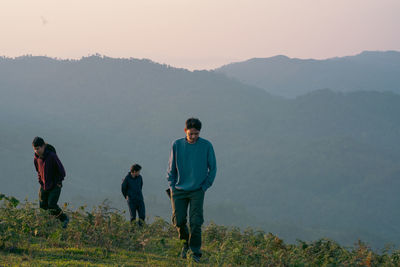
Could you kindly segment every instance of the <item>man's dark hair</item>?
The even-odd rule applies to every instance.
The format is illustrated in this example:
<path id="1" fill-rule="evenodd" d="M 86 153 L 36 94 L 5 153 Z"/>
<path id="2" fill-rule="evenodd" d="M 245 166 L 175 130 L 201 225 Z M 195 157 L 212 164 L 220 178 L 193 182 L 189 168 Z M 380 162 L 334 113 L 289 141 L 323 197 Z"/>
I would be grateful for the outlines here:
<path id="1" fill-rule="evenodd" d="M 136 172 L 141 170 L 143 168 L 138 164 L 133 164 L 131 167 L 131 172 Z"/>
<path id="2" fill-rule="evenodd" d="M 185 125 L 186 125 L 185 128 L 186 129 L 188 130 L 194 128 L 199 131 L 201 130 L 202 124 L 200 120 L 196 118 L 189 118 L 188 120 L 187 118 Z"/>
<path id="3" fill-rule="evenodd" d="M 35 147 L 40 147 L 44 145 L 45 143 L 43 138 L 37 136 L 33 139 L 32 144 L 32 146 Z"/>

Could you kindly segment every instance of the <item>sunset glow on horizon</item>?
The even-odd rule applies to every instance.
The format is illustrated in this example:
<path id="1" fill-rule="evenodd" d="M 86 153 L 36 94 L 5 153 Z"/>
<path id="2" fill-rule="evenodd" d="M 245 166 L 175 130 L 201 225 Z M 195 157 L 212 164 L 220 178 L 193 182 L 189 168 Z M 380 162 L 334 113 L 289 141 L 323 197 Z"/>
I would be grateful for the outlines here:
<path id="1" fill-rule="evenodd" d="M 142 1 L 74 0 L 65 1 L 43 0 L 5 0 L 0 3 L 0 31 L 1 35 L 0 56 L 13 57 L 25 55 L 44 56 L 75 59 L 97 53 L 110 57 L 137 58 L 147 58 L 157 62 L 189 69 L 211 69 L 236 61 L 240 61 L 255 57 L 269 57 L 277 55 L 285 55 L 290 57 L 323 59 L 338 56 L 354 55 L 366 50 L 400 50 L 400 37 L 398 33 L 400 4 L 399 0 L 302 0 L 298 1 L 286 0 L 221 0 L 217 1 L 153 0 Z"/>

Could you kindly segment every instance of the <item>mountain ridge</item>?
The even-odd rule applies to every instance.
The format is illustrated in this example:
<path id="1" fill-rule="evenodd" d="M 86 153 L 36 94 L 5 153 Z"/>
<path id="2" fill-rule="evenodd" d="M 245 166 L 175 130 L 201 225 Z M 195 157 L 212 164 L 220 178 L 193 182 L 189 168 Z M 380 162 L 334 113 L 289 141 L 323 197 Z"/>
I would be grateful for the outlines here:
<path id="1" fill-rule="evenodd" d="M 291 58 L 284 56 L 279 56 L 267 58 L 256 58 L 245 61 L 228 64 L 214 70 L 215 71 L 236 79 L 244 83 L 265 89 L 268 92 L 277 95 L 292 98 L 318 89 L 329 88 L 333 90 L 346 92 L 353 91 L 368 90 L 375 91 L 391 91 L 400 94 L 400 52 L 394 51 L 365 51 L 354 56 L 338 57 L 318 60 L 314 59 L 305 59 Z"/>

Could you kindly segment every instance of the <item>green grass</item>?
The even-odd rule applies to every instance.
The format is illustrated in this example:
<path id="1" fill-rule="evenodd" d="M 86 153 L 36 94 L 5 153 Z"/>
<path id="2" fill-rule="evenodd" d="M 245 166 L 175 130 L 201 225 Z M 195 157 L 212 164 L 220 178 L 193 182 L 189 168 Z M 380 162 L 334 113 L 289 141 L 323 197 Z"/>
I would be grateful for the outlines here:
<path id="1" fill-rule="evenodd" d="M 177 237 L 177 232 L 171 224 L 159 218 L 143 227 L 130 224 L 121 212 L 110 207 L 104 203 L 91 211 L 86 211 L 84 206 L 73 211 L 64 206 L 70 218 L 70 223 L 67 229 L 62 229 L 60 222 L 30 202 L 21 203 L 13 197 L 7 197 L 0 194 L 0 266 L 400 266 L 400 250 L 390 247 L 378 253 L 360 241 L 352 247 L 342 247 L 333 240 L 323 239 L 312 242 L 299 241 L 295 244 L 287 244 L 275 235 L 249 228 L 243 231 L 238 228 L 209 224 L 203 228 L 203 256 L 200 264 L 194 263 L 190 257 L 186 260 L 178 258 L 183 244 Z"/>
<path id="2" fill-rule="evenodd" d="M 27 249 L 16 252 L 0 252 L 0 265 L 11 266 L 94 266 L 170 266 L 185 266 L 191 262 L 176 258 L 166 257 L 154 254 L 141 252 L 134 252 L 121 249 L 115 252 L 105 252 L 98 248 L 83 248 L 79 249 L 75 248 L 51 248 L 43 249 L 39 247 Z"/>

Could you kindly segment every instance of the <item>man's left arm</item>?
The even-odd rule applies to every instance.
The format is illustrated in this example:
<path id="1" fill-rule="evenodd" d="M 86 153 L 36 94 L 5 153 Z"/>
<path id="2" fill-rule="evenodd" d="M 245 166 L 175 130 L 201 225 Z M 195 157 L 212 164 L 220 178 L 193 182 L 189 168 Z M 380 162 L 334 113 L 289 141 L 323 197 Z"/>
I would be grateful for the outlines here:
<path id="1" fill-rule="evenodd" d="M 207 158 L 208 172 L 207 177 L 204 182 L 202 186 L 202 190 L 205 192 L 213 183 L 214 180 L 216 176 L 217 168 L 216 159 L 213 147 L 211 143 L 207 153 Z"/>

